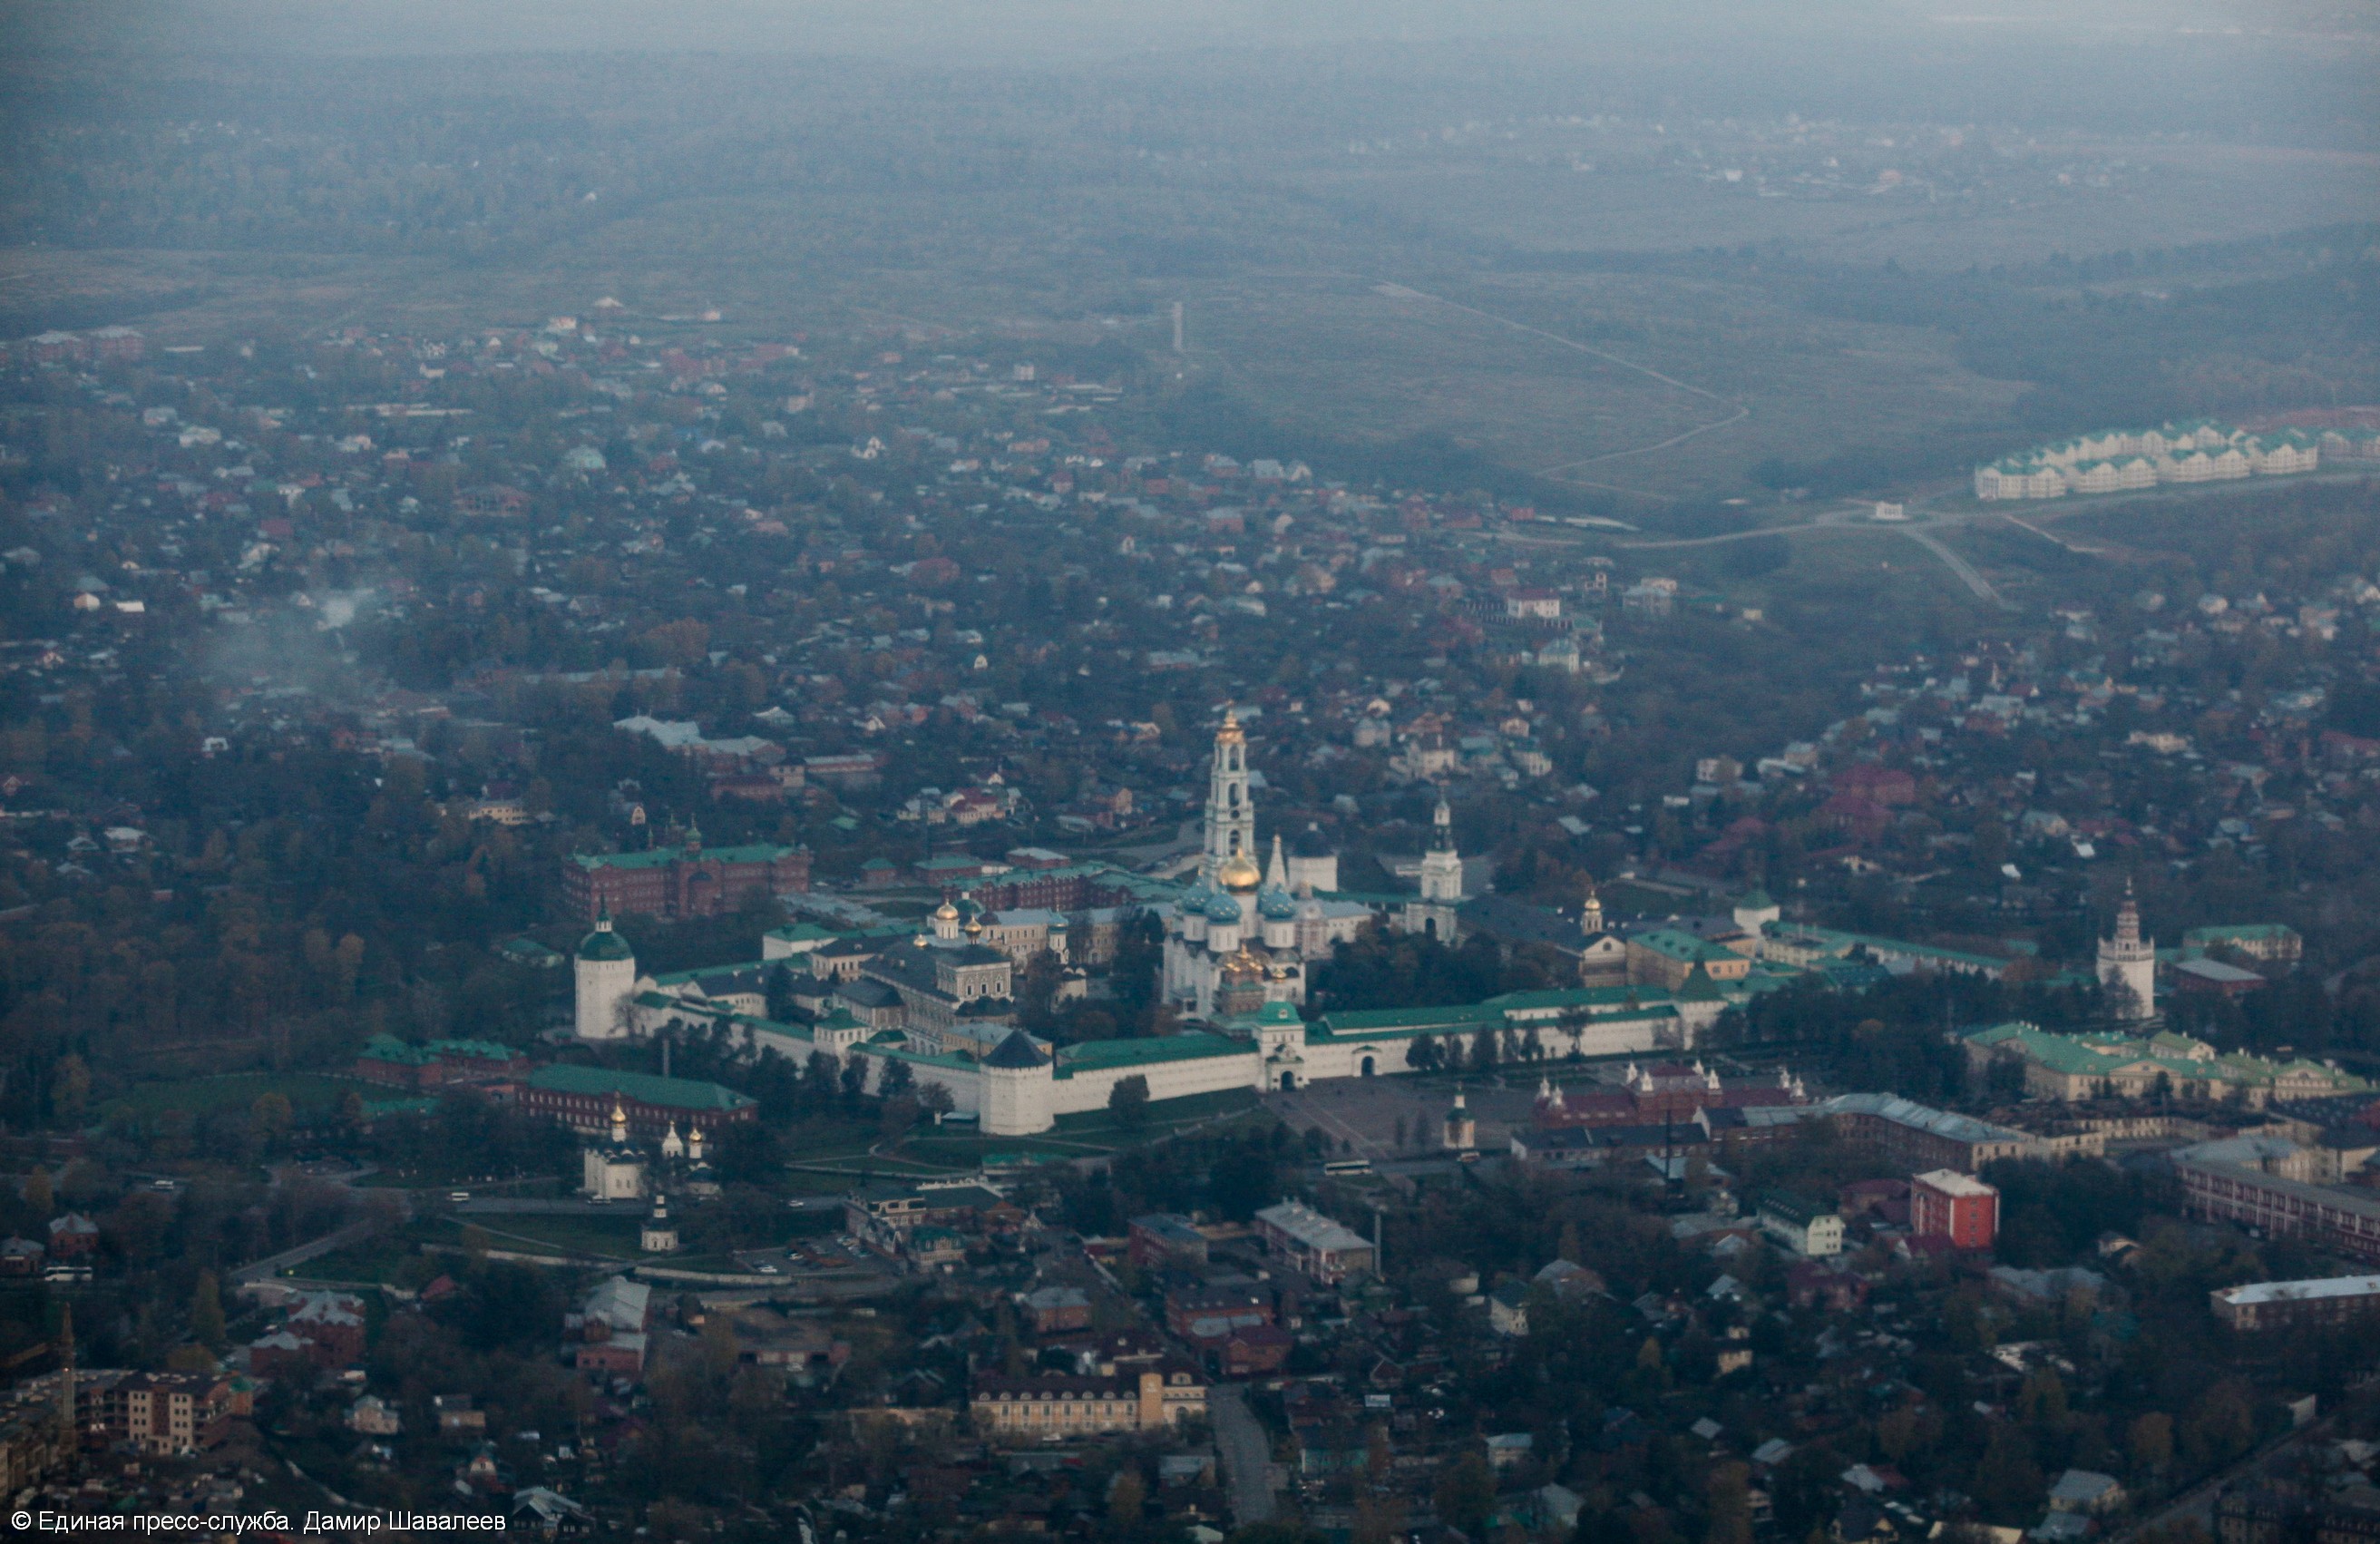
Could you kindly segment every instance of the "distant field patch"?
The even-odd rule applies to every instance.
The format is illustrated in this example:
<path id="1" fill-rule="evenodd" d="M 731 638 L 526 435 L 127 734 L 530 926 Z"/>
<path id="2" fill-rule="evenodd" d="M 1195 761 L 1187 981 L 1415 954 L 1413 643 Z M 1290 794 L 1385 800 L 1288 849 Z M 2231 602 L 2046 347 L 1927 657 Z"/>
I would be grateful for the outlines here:
<path id="1" fill-rule="evenodd" d="M 298 1114 L 331 1109 L 347 1093 L 354 1092 L 369 1102 L 397 1098 L 396 1091 L 358 1079 L 312 1074 L 236 1074 L 141 1084 L 103 1107 L 108 1111 L 121 1110 L 146 1119 L 175 1110 L 203 1115 L 229 1109 L 246 1110 L 266 1093 L 280 1093 Z"/>

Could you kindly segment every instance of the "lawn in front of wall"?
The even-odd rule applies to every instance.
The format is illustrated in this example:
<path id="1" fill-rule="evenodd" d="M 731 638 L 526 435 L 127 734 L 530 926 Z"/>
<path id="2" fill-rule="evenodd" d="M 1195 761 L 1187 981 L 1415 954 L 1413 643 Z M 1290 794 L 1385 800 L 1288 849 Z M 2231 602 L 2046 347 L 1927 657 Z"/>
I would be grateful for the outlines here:
<path id="1" fill-rule="evenodd" d="M 508 1213 L 480 1214 L 456 1213 L 441 1220 L 445 1228 L 430 1241 L 452 1244 L 462 1243 L 467 1231 L 475 1228 L 486 1236 L 489 1247 L 499 1251 L 539 1252 L 540 1246 L 567 1253 L 626 1259 L 640 1257 L 641 1207 L 614 1217 Z"/>
<path id="2" fill-rule="evenodd" d="M 288 1100 L 295 1114 L 334 1108 L 346 1093 L 355 1092 L 367 1101 L 397 1097 L 398 1091 L 356 1079 L 311 1074 L 242 1073 L 138 1084 L 123 1095 L 105 1103 L 103 1112 L 121 1109 L 140 1118 L 152 1118 L 172 1110 L 204 1115 L 227 1109 L 247 1110 L 264 1094 L 278 1093 Z"/>

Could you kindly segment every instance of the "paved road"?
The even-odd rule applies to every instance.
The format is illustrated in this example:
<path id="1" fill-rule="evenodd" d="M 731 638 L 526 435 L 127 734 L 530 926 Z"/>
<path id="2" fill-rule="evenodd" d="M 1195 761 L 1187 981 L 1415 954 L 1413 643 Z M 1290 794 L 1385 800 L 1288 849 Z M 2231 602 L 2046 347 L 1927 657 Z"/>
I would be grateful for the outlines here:
<path id="1" fill-rule="evenodd" d="M 1896 527 L 1900 533 L 1925 547 L 1940 558 L 1963 583 L 1980 599 L 2004 609 L 2014 609 L 1973 566 L 1938 540 L 1926 532 L 1905 527 Z"/>
<path id="2" fill-rule="evenodd" d="M 236 1284 L 270 1279 L 284 1270 L 370 1237 L 379 1230 L 382 1222 L 379 1218 L 367 1217 L 308 1243 L 236 1269 L 231 1275 Z"/>
<path id="3" fill-rule="evenodd" d="M 1218 1383 L 1209 1388 L 1208 1407 L 1233 1519 L 1241 1527 L 1269 1521 L 1274 1514 L 1274 1497 L 1269 1479 L 1270 1446 L 1261 1425 L 1245 1407 L 1239 1387 Z"/>
<path id="4" fill-rule="evenodd" d="M 1294 1127 L 1303 1122 L 1319 1125 L 1329 1134 L 1348 1143 L 1350 1155 L 1369 1159 L 1390 1156 L 1388 1146 L 1373 1140 L 1332 1111 L 1319 1104 L 1287 1094 L 1269 1094 L 1263 1100 L 1272 1112 Z"/>

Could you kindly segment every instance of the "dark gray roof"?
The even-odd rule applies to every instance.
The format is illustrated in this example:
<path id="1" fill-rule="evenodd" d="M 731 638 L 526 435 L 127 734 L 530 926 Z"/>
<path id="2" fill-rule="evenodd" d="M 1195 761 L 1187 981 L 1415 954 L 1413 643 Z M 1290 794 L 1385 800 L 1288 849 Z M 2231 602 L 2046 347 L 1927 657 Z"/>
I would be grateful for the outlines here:
<path id="1" fill-rule="evenodd" d="M 1023 1030 L 1014 1031 L 985 1058 L 984 1064 L 989 1067 L 1012 1069 L 1038 1068 L 1049 1064 L 1050 1059 Z"/>

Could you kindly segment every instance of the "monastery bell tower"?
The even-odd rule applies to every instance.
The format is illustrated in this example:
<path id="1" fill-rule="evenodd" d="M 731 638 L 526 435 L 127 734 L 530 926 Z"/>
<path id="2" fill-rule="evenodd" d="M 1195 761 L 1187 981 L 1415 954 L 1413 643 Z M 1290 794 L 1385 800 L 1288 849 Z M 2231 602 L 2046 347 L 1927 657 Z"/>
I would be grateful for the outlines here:
<path id="1" fill-rule="evenodd" d="M 2097 953 L 2097 977 L 2118 1001 L 2117 1016 L 2135 1022 L 2154 1017 L 2155 954 L 2153 941 L 2143 936 L 2138 910 L 2130 880 L 2118 911 L 2114 936 L 2100 941 Z"/>
<path id="2" fill-rule="evenodd" d="M 1228 707 L 1215 740 L 1205 824 L 1207 867 L 1210 873 L 1220 870 L 1231 860 L 1238 857 L 1252 866 L 1256 859 L 1254 808 L 1249 788 L 1245 736 L 1233 710 Z"/>

